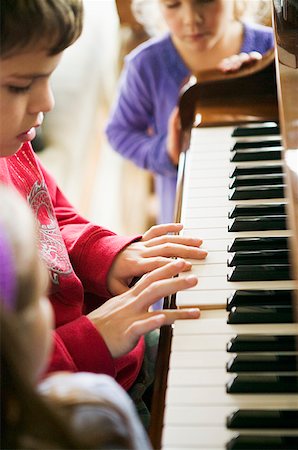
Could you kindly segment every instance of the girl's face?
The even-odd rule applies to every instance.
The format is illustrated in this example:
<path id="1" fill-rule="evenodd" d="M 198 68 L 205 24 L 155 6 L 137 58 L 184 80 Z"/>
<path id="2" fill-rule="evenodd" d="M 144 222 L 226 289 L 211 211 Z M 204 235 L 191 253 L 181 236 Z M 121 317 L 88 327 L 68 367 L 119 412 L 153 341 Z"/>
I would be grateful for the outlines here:
<path id="1" fill-rule="evenodd" d="M 174 42 L 181 48 L 187 49 L 189 51 L 206 51 L 212 49 L 224 35 L 229 24 L 233 17 L 233 10 L 234 4 L 233 0 L 159 0 L 162 14 L 173 37 Z"/>
<path id="2" fill-rule="evenodd" d="M 23 339 L 29 351 L 28 360 L 27 362 L 31 372 L 33 381 L 37 381 L 40 376 L 45 370 L 49 361 L 52 348 L 53 339 L 52 332 L 54 325 L 54 317 L 52 305 L 46 295 L 48 288 L 48 274 L 47 270 L 39 257 L 37 248 L 35 248 L 35 260 L 29 275 L 32 279 L 31 288 L 31 296 L 29 304 L 20 314 L 20 322 L 22 325 L 22 331 Z"/>
<path id="3" fill-rule="evenodd" d="M 49 111 L 53 108 L 54 102 L 53 97 L 49 83 L 49 78 L 61 58 L 61 54 L 49 56 L 46 51 L 34 48 L 0 60 L 1 64 L 0 79 L 0 119 L 1 123 L 0 132 L 0 156 L 9 156 L 15 153 L 21 146 L 24 142 L 32 140 L 36 134 L 36 128 L 41 125 L 43 118 L 43 113 Z"/>
<path id="4" fill-rule="evenodd" d="M 30 367 L 33 381 L 37 381 L 46 369 L 50 359 L 50 354 L 51 354 L 53 338 L 52 333 L 54 321 L 53 318 L 53 310 L 50 301 L 45 297 L 40 297 L 39 299 L 27 308 L 24 314 L 23 323 L 24 338 L 30 350 L 28 365 Z"/>

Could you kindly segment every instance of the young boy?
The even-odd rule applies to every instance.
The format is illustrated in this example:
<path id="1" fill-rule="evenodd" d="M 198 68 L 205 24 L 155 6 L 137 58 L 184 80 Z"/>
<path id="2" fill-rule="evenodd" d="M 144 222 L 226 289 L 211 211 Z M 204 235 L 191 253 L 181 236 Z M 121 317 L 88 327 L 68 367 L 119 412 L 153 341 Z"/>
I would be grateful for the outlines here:
<path id="1" fill-rule="evenodd" d="M 182 260 L 173 261 L 171 257 L 194 258 L 200 259 L 206 257 L 206 252 L 200 250 L 201 240 L 166 234 L 176 233 L 183 227 L 179 224 L 169 224 L 151 228 L 143 237 L 125 238 L 87 221 L 70 204 L 32 150 L 30 142 L 35 136 L 37 127 L 41 125 L 44 114 L 53 108 L 53 98 L 49 83 L 50 76 L 58 64 L 64 49 L 74 42 L 80 34 L 82 26 L 82 0 L 1 0 L 1 32 L 0 117 L 2 126 L 0 132 L 0 182 L 14 186 L 27 200 L 36 217 L 39 228 L 39 248 L 41 256 L 46 263 L 50 274 L 51 284 L 49 295 L 55 314 L 55 346 L 48 370 L 86 371 L 111 375 L 127 390 L 134 384 L 142 365 L 145 345 L 143 335 L 165 324 L 173 323 L 177 319 L 196 318 L 200 315 L 198 310 L 148 312 L 148 308 L 159 298 L 195 285 L 197 280 L 195 276 L 174 277 L 179 273 L 190 269 L 190 264 Z M 140 281 L 130 288 L 135 278 L 141 277 Z"/>

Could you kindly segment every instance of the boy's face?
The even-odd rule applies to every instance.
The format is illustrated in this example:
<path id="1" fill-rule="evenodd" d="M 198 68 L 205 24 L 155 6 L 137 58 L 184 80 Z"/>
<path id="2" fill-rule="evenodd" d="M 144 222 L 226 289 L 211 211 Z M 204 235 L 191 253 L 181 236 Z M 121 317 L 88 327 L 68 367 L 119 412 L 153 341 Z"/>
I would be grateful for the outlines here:
<path id="1" fill-rule="evenodd" d="M 0 81 L 0 156 L 9 156 L 15 153 L 21 146 L 24 142 L 32 140 L 35 136 L 37 127 L 41 125 L 43 118 L 43 113 L 51 110 L 54 105 L 54 101 L 51 89 L 49 83 L 49 77 L 58 64 L 61 57 L 61 53 L 50 57 L 45 50 L 35 49 L 34 48 L 1 60 Z"/>

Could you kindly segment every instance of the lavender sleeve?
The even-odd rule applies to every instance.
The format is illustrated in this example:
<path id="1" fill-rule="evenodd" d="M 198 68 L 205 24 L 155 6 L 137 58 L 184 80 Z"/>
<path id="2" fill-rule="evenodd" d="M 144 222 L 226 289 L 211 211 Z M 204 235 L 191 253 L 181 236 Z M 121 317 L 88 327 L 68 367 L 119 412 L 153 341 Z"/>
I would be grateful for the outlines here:
<path id="1" fill-rule="evenodd" d="M 145 68 L 138 65 L 138 61 L 127 59 L 120 79 L 118 95 L 113 106 L 105 131 L 110 144 L 116 151 L 142 168 L 157 174 L 169 176 L 176 176 L 177 169 L 172 163 L 166 151 L 166 145 L 167 133 L 162 133 L 154 134 L 154 132 L 149 133 L 147 129 L 152 128 L 152 124 L 154 113 L 154 104 L 153 97 L 156 90 L 153 85 L 154 81 Z"/>
<path id="2" fill-rule="evenodd" d="M 243 42 L 241 50 L 242 52 L 259 51 L 262 55 L 274 47 L 274 37 L 272 28 L 258 24 L 255 24 L 244 22 L 244 31 Z"/>

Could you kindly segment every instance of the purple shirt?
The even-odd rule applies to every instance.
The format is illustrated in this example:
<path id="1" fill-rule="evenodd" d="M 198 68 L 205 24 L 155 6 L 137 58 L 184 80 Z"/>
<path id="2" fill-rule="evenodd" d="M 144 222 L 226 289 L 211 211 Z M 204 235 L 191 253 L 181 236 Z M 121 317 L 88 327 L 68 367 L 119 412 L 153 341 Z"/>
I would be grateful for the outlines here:
<path id="1" fill-rule="evenodd" d="M 170 35 L 167 34 L 159 38 L 153 38 L 140 45 L 125 58 L 125 64 L 119 82 L 118 95 L 113 106 L 106 130 L 107 137 L 113 149 L 132 161 L 141 168 L 150 170 L 155 176 L 155 185 L 160 204 L 158 223 L 165 223 L 174 221 L 174 209 L 176 189 L 177 167 L 170 161 L 166 149 L 167 130 L 169 117 L 172 111 L 177 104 L 180 90 L 190 73 L 173 44 Z M 241 52 L 257 51 L 263 54 L 274 46 L 273 32 L 271 28 L 249 23 L 244 23 L 244 31 Z M 152 130 L 151 136 L 147 133 L 148 128 Z"/>

